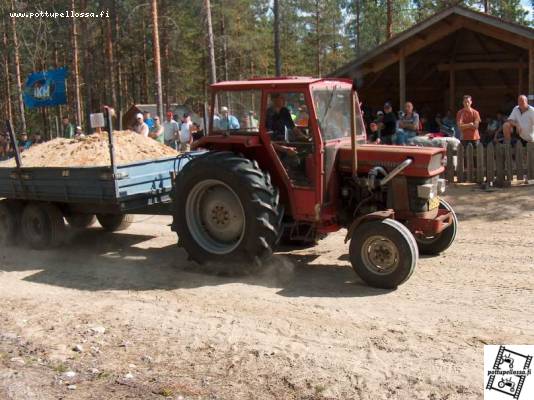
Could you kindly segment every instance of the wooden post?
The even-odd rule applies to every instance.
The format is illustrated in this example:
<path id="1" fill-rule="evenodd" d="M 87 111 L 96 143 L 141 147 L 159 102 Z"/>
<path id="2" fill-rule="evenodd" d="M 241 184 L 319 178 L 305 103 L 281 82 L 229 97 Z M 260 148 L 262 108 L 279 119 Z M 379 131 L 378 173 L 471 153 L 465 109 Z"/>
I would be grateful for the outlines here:
<path id="1" fill-rule="evenodd" d="M 447 147 L 447 157 L 446 174 L 446 178 L 449 183 L 454 183 L 455 172 L 454 159 L 454 153 L 453 146 L 450 142 Z"/>
<path id="2" fill-rule="evenodd" d="M 453 114 L 456 110 L 455 105 L 455 73 L 454 68 L 451 68 L 449 72 L 449 108 Z"/>
<path id="3" fill-rule="evenodd" d="M 524 92 L 522 91 L 523 85 L 523 70 L 520 65 L 520 67 L 518 69 L 518 96 L 522 94 Z M 522 64 L 522 59 L 520 59 L 520 64 Z"/>
<path id="4" fill-rule="evenodd" d="M 464 148 L 462 144 L 459 144 L 457 150 L 457 181 L 460 182 L 464 182 Z"/>
<path id="5" fill-rule="evenodd" d="M 405 58 L 404 51 L 402 48 L 401 50 L 399 62 L 399 98 L 400 104 L 398 109 L 403 110 L 405 102 L 406 102 L 406 73 Z"/>
<path id="6" fill-rule="evenodd" d="M 511 186 L 511 183 L 513 179 L 512 166 L 511 145 L 509 144 L 505 144 L 504 147 L 504 171 L 505 173 L 504 186 L 507 187 Z"/>
<path id="7" fill-rule="evenodd" d="M 469 143 L 466 148 L 466 181 L 469 182 L 473 182 L 474 172 L 473 148 L 473 145 L 470 143 Z"/>
<path id="8" fill-rule="evenodd" d="M 486 167 L 487 165 L 486 172 L 486 181 L 488 185 L 492 185 L 494 181 L 495 175 L 495 152 L 494 145 L 491 143 L 487 145 L 486 152 Z"/>
<path id="9" fill-rule="evenodd" d="M 529 104 L 533 105 L 534 103 L 534 44 L 532 41 L 531 43 L 529 51 L 529 52 L 528 83 L 529 84 L 528 89 L 528 94 Z"/>
<path id="10" fill-rule="evenodd" d="M 517 180 L 520 181 L 524 180 L 525 176 L 524 159 L 525 150 L 523 145 L 522 144 L 518 142 L 515 147 L 515 156 L 516 174 Z"/>
<path id="11" fill-rule="evenodd" d="M 503 187 L 504 183 L 504 145 L 502 144 L 498 144 L 496 148 L 496 185 L 500 187 Z"/>
<path id="12" fill-rule="evenodd" d="M 484 155 L 484 148 L 483 144 L 479 142 L 476 147 L 476 182 L 481 185 L 484 181 L 484 172 L 485 168 Z"/>

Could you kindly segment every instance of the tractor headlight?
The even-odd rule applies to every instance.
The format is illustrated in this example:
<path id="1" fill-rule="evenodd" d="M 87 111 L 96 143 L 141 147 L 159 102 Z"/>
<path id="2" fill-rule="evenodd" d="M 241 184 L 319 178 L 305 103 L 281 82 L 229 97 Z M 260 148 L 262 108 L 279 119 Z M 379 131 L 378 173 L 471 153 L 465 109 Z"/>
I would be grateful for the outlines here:
<path id="1" fill-rule="evenodd" d="M 426 183 L 428 184 L 418 185 L 417 188 L 417 194 L 419 198 L 427 199 L 431 199 L 435 197 L 437 193 L 436 194 L 436 189 L 434 185 L 431 183 Z"/>

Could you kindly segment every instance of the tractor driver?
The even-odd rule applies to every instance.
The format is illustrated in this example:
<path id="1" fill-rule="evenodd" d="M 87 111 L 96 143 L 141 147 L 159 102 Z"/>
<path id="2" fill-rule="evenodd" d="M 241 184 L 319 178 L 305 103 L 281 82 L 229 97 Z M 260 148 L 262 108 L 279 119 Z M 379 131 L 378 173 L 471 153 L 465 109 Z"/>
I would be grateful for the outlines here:
<path id="1" fill-rule="evenodd" d="M 309 138 L 295 125 L 290 112 L 286 105 L 285 97 L 281 94 L 272 94 L 272 105 L 267 109 L 266 122 L 266 127 L 271 135 L 271 140 L 274 142 L 287 141 L 294 141 L 290 139 L 302 140 L 306 140 Z M 273 143 L 273 146 L 277 152 L 293 156 L 297 155 L 297 150 L 293 147 L 282 145 L 278 143 Z"/>
<path id="2" fill-rule="evenodd" d="M 272 97 L 272 105 L 267 109 L 266 118 L 266 126 L 267 130 L 271 136 L 272 143 L 275 150 L 279 155 L 282 162 L 292 177 L 303 177 L 304 173 L 303 168 L 303 162 L 302 157 L 306 154 L 302 154 L 297 148 L 276 142 L 290 142 L 301 141 L 308 142 L 309 137 L 300 130 L 295 124 L 289 110 L 286 106 L 286 102 L 285 97 L 281 94 L 274 94 Z"/>

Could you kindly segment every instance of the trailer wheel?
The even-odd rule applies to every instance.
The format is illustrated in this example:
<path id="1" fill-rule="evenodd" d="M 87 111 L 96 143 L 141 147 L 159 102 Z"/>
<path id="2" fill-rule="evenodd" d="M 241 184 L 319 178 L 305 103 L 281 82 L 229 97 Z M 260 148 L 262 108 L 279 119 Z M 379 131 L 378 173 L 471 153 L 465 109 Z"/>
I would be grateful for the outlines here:
<path id="1" fill-rule="evenodd" d="M 116 232 L 125 230 L 132 224 L 134 217 L 132 214 L 97 214 L 96 217 L 101 226 L 108 232 Z"/>
<path id="2" fill-rule="evenodd" d="M 22 210 L 22 206 L 19 202 L 7 200 L 0 200 L 0 246 L 9 245 L 15 243 L 18 236 L 21 219 Z"/>
<path id="3" fill-rule="evenodd" d="M 410 231 L 399 222 L 392 219 L 367 221 L 355 229 L 352 236 L 349 249 L 351 263 L 354 270 L 365 282 L 374 287 L 392 289 L 403 283 L 410 277 L 414 270 L 418 259 L 418 250 L 416 242 Z"/>
<path id="4" fill-rule="evenodd" d="M 70 226 L 76 229 L 84 229 L 89 227 L 93 225 L 96 221 L 96 216 L 93 214 L 74 213 L 66 216 L 65 218 Z"/>
<path id="5" fill-rule="evenodd" d="M 261 170 L 256 162 L 230 152 L 213 152 L 197 158 L 187 164 L 176 179 L 173 226 L 190 258 L 200 264 L 211 263 L 214 268 L 222 267 L 225 274 L 233 273 L 232 267 L 236 268 L 236 274 L 252 267 L 261 265 L 261 261 L 271 256 L 280 236 L 283 211 L 279 203 L 278 191 L 271 183 L 269 174 Z"/>
<path id="6" fill-rule="evenodd" d="M 452 224 L 449 226 L 438 235 L 430 237 L 425 237 L 417 235 L 415 237 L 421 254 L 430 255 L 435 255 L 444 251 L 450 247 L 454 241 L 457 233 L 458 219 L 451 205 L 443 199 L 440 199 L 439 209 L 444 209 L 452 213 Z"/>
<path id="7" fill-rule="evenodd" d="M 65 234 L 65 225 L 63 215 L 56 205 L 44 203 L 30 203 L 23 209 L 21 225 L 24 239 L 32 248 L 39 249 L 44 249 L 57 246 L 64 240 Z"/>

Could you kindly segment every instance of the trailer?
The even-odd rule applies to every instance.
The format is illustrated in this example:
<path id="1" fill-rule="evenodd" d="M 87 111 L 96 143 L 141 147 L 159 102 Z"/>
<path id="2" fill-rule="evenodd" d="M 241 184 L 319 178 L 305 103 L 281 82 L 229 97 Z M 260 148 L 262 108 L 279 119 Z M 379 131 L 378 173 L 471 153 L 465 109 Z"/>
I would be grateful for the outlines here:
<path id="1" fill-rule="evenodd" d="M 171 214 L 170 207 L 176 174 L 198 153 L 188 153 L 177 156 L 118 165 L 114 162 L 113 135 L 110 135 L 110 150 L 111 162 L 110 166 L 64 167 L 25 167 L 21 164 L 19 154 L 16 154 L 17 167 L 7 168 L 0 168 L 0 226 L 0 244 L 9 244 L 20 238 L 31 247 L 41 249 L 59 245 L 63 242 L 66 230 L 65 219 L 71 227 L 81 229 L 92 225 L 97 219 L 106 231 L 118 231 L 126 229 L 132 221 L 132 214 Z"/>

